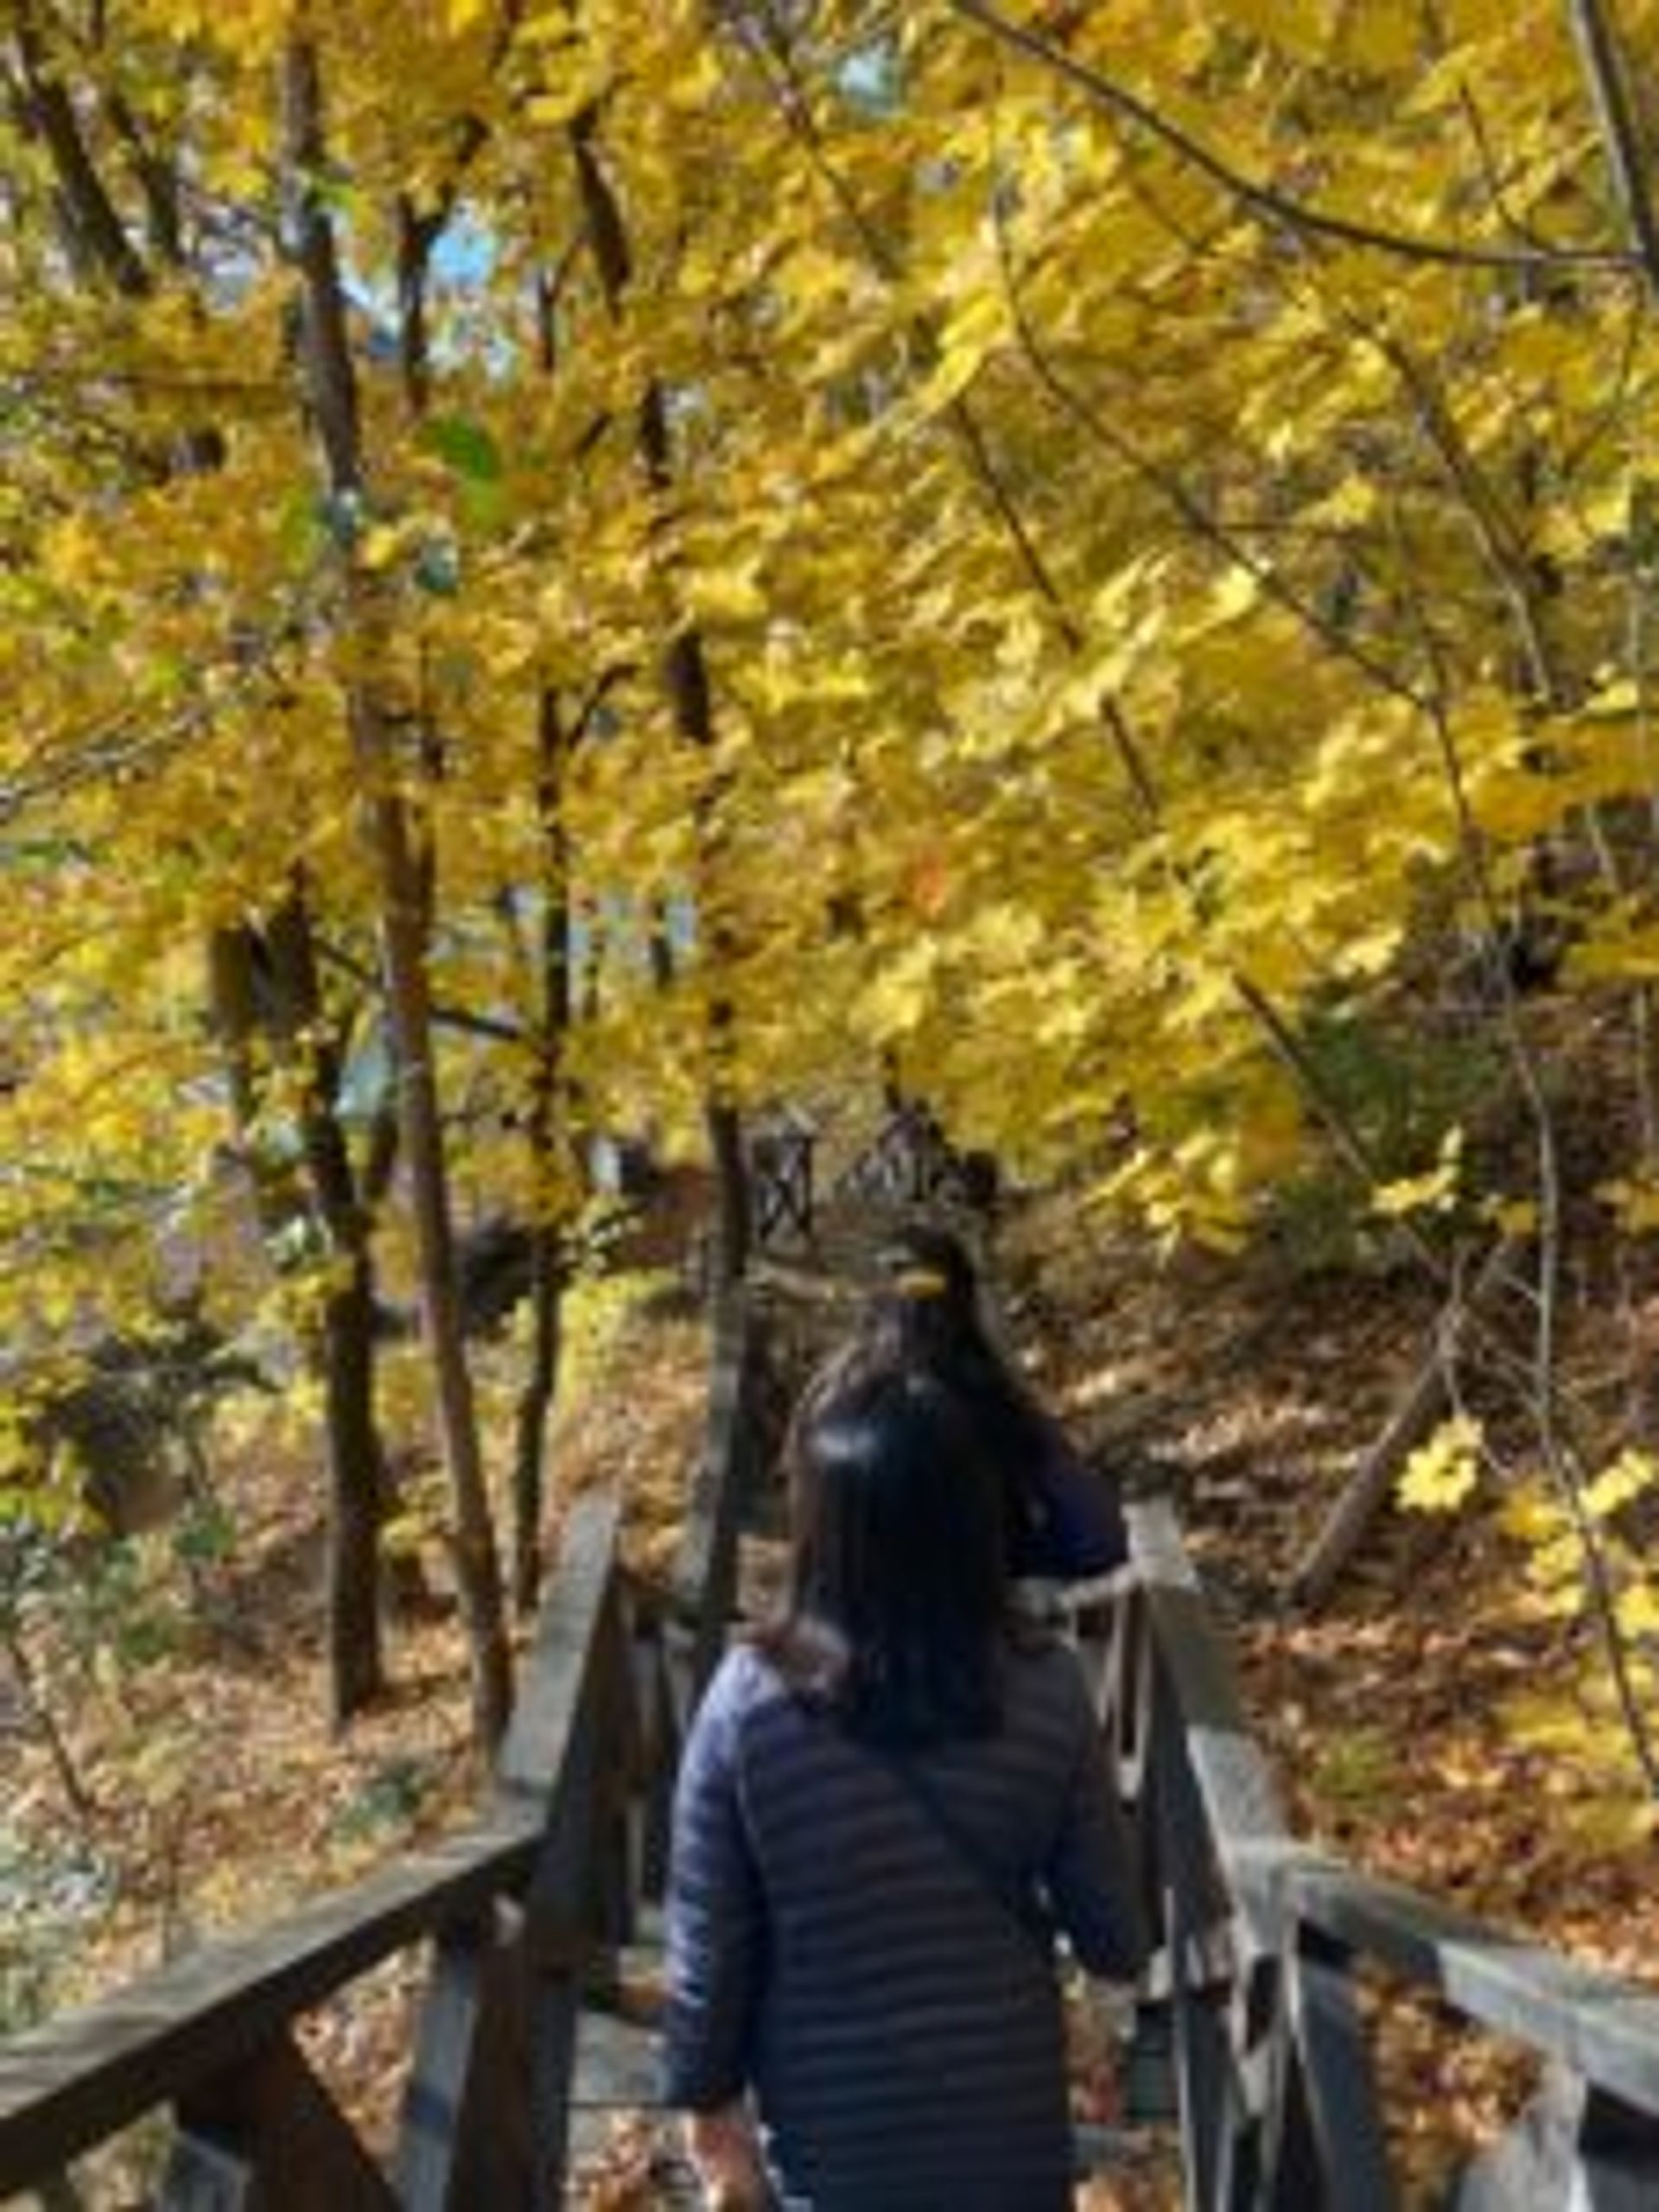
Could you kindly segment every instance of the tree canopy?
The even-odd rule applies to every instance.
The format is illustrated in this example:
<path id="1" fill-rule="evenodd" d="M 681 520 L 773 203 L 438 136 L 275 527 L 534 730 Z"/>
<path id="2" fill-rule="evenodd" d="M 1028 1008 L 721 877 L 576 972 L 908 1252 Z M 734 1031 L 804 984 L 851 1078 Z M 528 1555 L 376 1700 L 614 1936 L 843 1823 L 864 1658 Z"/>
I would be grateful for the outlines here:
<path id="1" fill-rule="evenodd" d="M 581 1133 L 650 1121 L 690 1144 L 704 1121 L 895 1065 L 956 1131 L 1034 1169 L 1084 1163 L 1093 1195 L 1176 1233 L 1236 1241 L 1311 1152 L 1330 1147 L 1432 1267 L 1450 1265 L 1437 1223 L 1459 1202 L 1542 1246 L 1541 1390 L 1560 1192 L 1541 1024 L 1521 962 L 1627 1035 L 1632 1147 L 1606 1198 L 1637 1230 L 1659 1204 L 1651 596 L 1659 536 L 1649 461 L 1659 241 L 1649 197 L 1656 10 L 1644 0 L 1160 0 L 1092 7 L 779 0 L 378 0 L 346 12 L 271 0 L 10 0 L 4 14 L 0 367 L 0 855 L 10 922 L 0 946 L 0 1332 L 30 1338 L 151 1300 L 159 1256 L 205 1241 L 251 1177 L 290 1321 L 368 1285 L 374 1240 L 404 1235 L 391 1151 L 556 1227 L 579 1203 Z M 1443 1036 L 1490 1039 L 1532 1122 L 1525 1179 L 1471 1181 L 1453 1116 L 1389 1151 L 1344 1103 L 1342 1039 L 1402 999 Z M 446 1430 L 464 1500 L 468 1408 L 452 1393 Z"/>

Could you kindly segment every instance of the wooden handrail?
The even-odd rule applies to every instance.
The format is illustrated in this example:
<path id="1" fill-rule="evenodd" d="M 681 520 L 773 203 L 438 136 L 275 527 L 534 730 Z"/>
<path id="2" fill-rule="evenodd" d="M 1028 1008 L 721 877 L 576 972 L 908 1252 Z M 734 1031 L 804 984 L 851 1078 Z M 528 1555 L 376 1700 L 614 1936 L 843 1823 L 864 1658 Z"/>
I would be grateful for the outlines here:
<path id="1" fill-rule="evenodd" d="M 132 1983 L 111 1998 L 61 2017 L 0 2045 L 0 2196 L 50 2187 L 74 2158 L 163 2101 L 181 2110 L 246 2112 L 244 2077 L 283 2075 L 305 2108 L 329 2172 L 366 2171 L 366 2158 L 285 2038 L 294 2019 L 388 1956 L 424 1937 L 439 1942 L 440 1959 L 501 1955 L 495 1910 L 501 1900 L 518 1902 L 525 1971 L 534 1974 L 550 1958 L 568 1979 L 573 1961 L 558 1945 L 595 1892 L 592 1853 L 609 1835 L 607 1808 L 645 1778 L 623 1771 L 633 1738 L 624 1729 L 606 1742 L 592 1722 L 601 1703 L 632 1699 L 635 1683 L 621 1616 L 617 1560 L 618 1500 L 604 1492 L 574 1507 L 501 1758 L 491 1805 L 478 1824 L 441 1842 L 407 1852 L 389 1867 L 264 1927 L 225 1938 Z M 469 2038 L 488 1997 L 481 1983 L 467 2018 Z"/>
<path id="2" fill-rule="evenodd" d="M 1363 1962 L 1430 1992 L 1459 2019 L 1522 2044 L 1565 2070 L 1575 2085 L 1485 2156 L 1541 2190 L 1535 2201 L 1567 2202 L 1573 2183 L 1626 2190 L 1605 2202 L 1659 2202 L 1659 1997 L 1519 1939 L 1402 1885 L 1368 1875 L 1300 1841 L 1287 1829 L 1270 1773 L 1247 1724 L 1230 1656 L 1205 1605 L 1171 1505 L 1160 1498 L 1128 1507 L 1131 1568 L 1078 1607 L 1080 1640 L 1098 1666 L 1103 1732 L 1120 1794 L 1141 1836 L 1159 1949 L 1149 1988 L 1172 2012 L 1189 2205 L 1386 2212 L 1396 2202 L 1354 1974 Z"/>
<path id="3" fill-rule="evenodd" d="M 162 2101 L 179 2096 L 397 1950 L 524 1885 L 540 1843 L 537 1827 L 486 1824 L 403 1857 L 383 1872 L 303 1906 L 276 1923 L 226 1938 L 130 1982 L 117 1995 L 62 2016 L 0 2044 L 0 2199 L 31 2185 L 41 2174 L 118 2132 Z"/>

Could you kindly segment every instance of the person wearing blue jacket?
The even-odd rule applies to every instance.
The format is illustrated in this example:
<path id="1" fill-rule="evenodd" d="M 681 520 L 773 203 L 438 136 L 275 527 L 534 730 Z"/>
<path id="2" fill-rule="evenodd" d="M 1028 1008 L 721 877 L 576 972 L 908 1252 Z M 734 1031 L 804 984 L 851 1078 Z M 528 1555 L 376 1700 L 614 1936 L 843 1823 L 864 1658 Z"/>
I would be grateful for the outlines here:
<path id="1" fill-rule="evenodd" d="M 887 1364 L 820 1384 L 802 1404 L 791 1442 L 793 1528 L 788 1601 L 779 1618 L 727 1655 L 690 1731 L 676 1796 L 671 1866 L 665 2043 L 668 2102 L 686 2113 L 689 2145 L 711 2204 L 799 2212 L 1060 2212 L 1071 2204 L 1071 2158 L 1056 1934 L 1090 1972 L 1128 1979 L 1145 1953 L 1131 1847 L 1114 1796 L 1082 1669 L 1071 1649 L 1019 1616 L 1010 1603 L 1006 1486 L 979 1410 L 934 1374 Z"/>

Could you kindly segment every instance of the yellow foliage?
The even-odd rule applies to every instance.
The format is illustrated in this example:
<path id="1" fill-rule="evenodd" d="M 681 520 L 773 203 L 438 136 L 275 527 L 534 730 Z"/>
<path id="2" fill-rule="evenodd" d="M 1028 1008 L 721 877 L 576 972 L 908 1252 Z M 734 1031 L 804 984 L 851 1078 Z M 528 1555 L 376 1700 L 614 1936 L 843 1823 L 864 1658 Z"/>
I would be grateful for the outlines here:
<path id="1" fill-rule="evenodd" d="M 1425 1444 L 1411 1454 L 1397 1482 L 1396 1493 L 1401 1504 L 1412 1510 L 1444 1513 L 1456 1510 L 1473 1492 L 1478 1479 L 1484 1433 L 1478 1421 L 1461 1414 L 1443 1423 Z"/>
<path id="2" fill-rule="evenodd" d="M 1397 1179 L 1376 1187 L 1371 1194 L 1372 1211 L 1387 1218 L 1397 1218 L 1415 1211 L 1446 1210 L 1456 1202 L 1462 1166 L 1463 1130 L 1455 1125 L 1443 1136 L 1436 1166 L 1417 1176 Z"/>

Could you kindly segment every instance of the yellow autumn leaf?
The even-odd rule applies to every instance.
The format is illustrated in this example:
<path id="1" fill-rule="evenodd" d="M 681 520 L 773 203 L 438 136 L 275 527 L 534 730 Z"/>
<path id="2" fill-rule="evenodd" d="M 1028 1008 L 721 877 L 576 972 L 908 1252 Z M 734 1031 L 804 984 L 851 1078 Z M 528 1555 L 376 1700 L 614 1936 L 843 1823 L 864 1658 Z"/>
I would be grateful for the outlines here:
<path id="1" fill-rule="evenodd" d="M 1443 1512 L 1453 1510 L 1471 1495 L 1478 1483 L 1483 1433 L 1480 1423 L 1469 1415 L 1460 1414 L 1442 1424 L 1433 1435 L 1408 1459 L 1398 1481 L 1396 1493 L 1401 1506 L 1416 1511 Z"/>
<path id="2" fill-rule="evenodd" d="M 768 601 L 757 580 L 754 563 L 704 569 L 686 579 L 683 594 L 689 610 L 698 621 L 741 620 L 754 619 L 766 613 Z"/>
<path id="3" fill-rule="evenodd" d="M 1649 1491 L 1659 1478 L 1659 1465 L 1647 1453 L 1633 1448 L 1624 1452 L 1583 1489 L 1582 1501 L 1586 1512 L 1598 1521 L 1607 1519 Z"/>
<path id="4" fill-rule="evenodd" d="M 1522 1484 L 1498 1510 L 1497 1522 L 1505 1533 L 1535 1547 L 1553 1541 L 1560 1535 L 1565 1522 L 1564 1508 L 1537 1483 Z"/>
<path id="5" fill-rule="evenodd" d="M 1490 1221 L 1504 1237 L 1517 1241 L 1529 1237 L 1535 1232 L 1539 1217 L 1537 1201 L 1529 1198 L 1509 1198 L 1494 1196 L 1484 1201 L 1480 1210 L 1484 1217 Z"/>
<path id="6" fill-rule="evenodd" d="M 1370 1202 L 1373 1211 L 1387 1218 L 1397 1218 L 1416 1211 L 1445 1210 L 1455 1202 L 1461 1166 L 1463 1133 L 1460 1127 L 1453 1127 L 1443 1139 L 1436 1166 L 1416 1176 L 1401 1179 L 1375 1187 Z"/>
<path id="7" fill-rule="evenodd" d="M 1642 1180 L 1616 1179 L 1597 1186 L 1594 1196 L 1612 1210 L 1620 1227 L 1628 1233 L 1637 1234 L 1659 1229 L 1659 1185 Z"/>
<path id="8" fill-rule="evenodd" d="M 1643 1581 L 1623 1592 L 1617 1599 L 1615 1608 L 1618 1626 L 1624 1635 L 1630 1637 L 1659 1637 L 1659 1592 L 1649 1583 Z"/>

